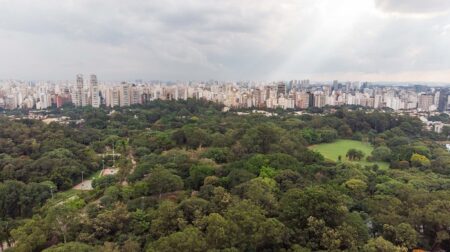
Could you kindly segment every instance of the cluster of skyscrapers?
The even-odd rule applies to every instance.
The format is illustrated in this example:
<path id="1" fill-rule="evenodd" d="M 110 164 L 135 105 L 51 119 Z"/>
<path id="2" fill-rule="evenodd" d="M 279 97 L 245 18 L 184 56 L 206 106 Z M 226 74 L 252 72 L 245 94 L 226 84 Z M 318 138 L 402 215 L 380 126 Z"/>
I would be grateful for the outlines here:
<path id="1" fill-rule="evenodd" d="M 444 87 L 431 87 L 420 85 L 396 86 L 370 84 L 366 82 L 352 82 L 312 83 L 308 80 L 295 80 L 284 82 L 220 82 L 216 81 L 200 82 L 147 82 L 137 81 L 132 83 L 126 82 L 117 83 L 109 82 L 99 83 L 96 75 L 90 75 L 88 79 L 79 74 L 74 82 L 40 82 L 0 81 L 0 108 L 7 109 L 25 108 L 32 109 L 45 109 L 51 107 L 60 107 L 67 103 L 78 107 L 87 106 L 98 107 L 102 106 L 113 107 L 118 106 L 122 107 L 137 104 L 143 104 L 153 100 L 173 100 L 193 98 L 198 99 L 204 99 L 224 104 L 225 106 L 239 108 L 265 108 L 306 109 L 310 107 L 316 107 L 320 108 L 325 106 L 358 105 L 373 108 L 390 108 L 394 110 L 443 111 L 450 109 L 449 98 L 449 89 Z"/>

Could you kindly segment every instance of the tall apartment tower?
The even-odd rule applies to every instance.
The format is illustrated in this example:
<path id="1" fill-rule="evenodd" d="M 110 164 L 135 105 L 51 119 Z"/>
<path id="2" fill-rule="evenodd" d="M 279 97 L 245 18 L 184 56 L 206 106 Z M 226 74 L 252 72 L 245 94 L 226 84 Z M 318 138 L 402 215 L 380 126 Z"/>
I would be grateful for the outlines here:
<path id="1" fill-rule="evenodd" d="M 89 89 L 83 89 L 82 94 L 83 94 L 82 97 L 81 104 L 83 107 L 88 105 L 89 103 Z"/>
<path id="2" fill-rule="evenodd" d="M 323 94 L 314 94 L 314 107 L 316 107 L 320 108 L 324 107 L 326 103 L 325 104 L 325 100 L 326 96 Z"/>
<path id="3" fill-rule="evenodd" d="M 309 107 L 310 103 L 309 101 L 310 99 L 309 93 L 303 92 L 303 91 L 296 94 L 296 107 L 302 109 L 307 109 Z"/>
<path id="4" fill-rule="evenodd" d="M 448 102 L 448 98 L 449 90 L 447 88 L 440 90 L 440 95 L 438 105 L 438 111 L 442 112 L 447 110 L 448 108 L 447 106 Z"/>
<path id="5" fill-rule="evenodd" d="M 93 74 L 93 75 L 90 76 L 90 87 L 91 99 L 91 103 L 92 107 L 97 108 L 101 107 L 100 106 L 100 102 L 99 89 L 98 85 L 97 76 Z"/>
<path id="6" fill-rule="evenodd" d="M 130 86 L 128 83 L 124 82 L 122 82 L 120 93 L 120 106 L 122 107 L 126 106 L 130 106 Z"/>
<path id="7" fill-rule="evenodd" d="M 141 97 L 140 92 L 137 86 L 133 84 L 130 89 L 130 104 L 140 104 L 141 102 Z"/>
<path id="8" fill-rule="evenodd" d="M 120 105 L 120 91 L 119 89 L 114 87 L 112 91 L 111 98 L 112 98 L 111 107 L 121 106 Z"/>
<path id="9" fill-rule="evenodd" d="M 285 97 L 286 95 L 286 84 L 284 82 L 280 82 L 279 84 L 278 82 L 277 89 L 277 98 L 281 97 Z"/>
<path id="10" fill-rule="evenodd" d="M 82 106 L 82 102 L 83 98 L 82 98 L 84 94 L 83 89 L 83 76 L 82 74 L 78 74 L 76 77 L 76 83 L 75 90 L 73 93 L 73 95 L 72 100 L 74 105 L 78 107 Z"/>
<path id="11" fill-rule="evenodd" d="M 418 108 L 422 111 L 430 111 L 430 107 L 433 105 L 434 97 L 433 95 L 429 94 L 421 94 L 419 97 L 418 104 Z"/>

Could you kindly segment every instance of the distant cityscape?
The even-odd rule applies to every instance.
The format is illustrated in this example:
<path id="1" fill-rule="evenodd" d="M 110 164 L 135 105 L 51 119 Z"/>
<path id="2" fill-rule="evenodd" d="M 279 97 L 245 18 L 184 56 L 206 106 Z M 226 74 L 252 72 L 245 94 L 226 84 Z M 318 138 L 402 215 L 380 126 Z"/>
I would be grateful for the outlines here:
<path id="1" fill-rule="evenodd" d="M 72 104 L 77 107 L 90 106 L 97 108 L 101 106 L 114 107 L 123 107 L 138 104 L 142 104 L 154 100 L 173 100 L 193 98 L 217 102 L 231 108 L 262 108 L 305 109 L 312 107 L 321 108 L 327 106 L 356 105 L 372 108 L 389 108 L 395 111 L 420 112 L 446 111 L 450 109 L 450 89 L 446 87 L 431 87 L 423 85 L 416 85 L 394 86 L 374 84 L 366 82 L 340 82 L 336 80 L 331 83 L 312 83 L 308 80 L 296 80 L 277 82 L 220 82 L 216 81 L 198 82 L 149 82 L 137 81 L 132 83 L 126 82 L 117 83 L 99 82 L 96 75 L 91 75 L 86 79 L 79 73 L 73 82 L 45 82 L 1 81 L 0 86 L 0 107 L 7 110 L 18 109 L 46 109 L 52 107 L 61 107 L 66 104 Z"/>

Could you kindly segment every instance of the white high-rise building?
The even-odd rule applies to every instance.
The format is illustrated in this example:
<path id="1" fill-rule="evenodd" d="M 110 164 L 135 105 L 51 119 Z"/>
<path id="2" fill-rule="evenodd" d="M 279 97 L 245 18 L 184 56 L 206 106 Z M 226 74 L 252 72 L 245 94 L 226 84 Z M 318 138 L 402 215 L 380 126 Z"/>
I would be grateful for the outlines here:
<path id="1" fill-rule="evenodd" d="M 101 107 L 100 106 L 100 102 L 99 89 L 98 85 L 97 76 L 93 74 L 93 75 L 90 76 L 90 87 L 91 99 L 91 103 L 92 107 L 97 108 Z"/>
<path id="2" fill-rule="evenodd" d="M 325 95 L 321 93 L 315 93 L 314 96 L 314 107 L 316 107 L 320 108 L 324 107 L 326 103 L 325 104 L 326 99 Z"/>
<path id="3" fill-rule="evenodd" d="M 72 101 L 75 106 L 82 106 L 82 102 L 83 98 L 82 98 L 84 94 L 83 89 L 83 76 L 80 74 L 78 74 L 76 78 L 76 84 L 75 89 L 72 93 Z"/>

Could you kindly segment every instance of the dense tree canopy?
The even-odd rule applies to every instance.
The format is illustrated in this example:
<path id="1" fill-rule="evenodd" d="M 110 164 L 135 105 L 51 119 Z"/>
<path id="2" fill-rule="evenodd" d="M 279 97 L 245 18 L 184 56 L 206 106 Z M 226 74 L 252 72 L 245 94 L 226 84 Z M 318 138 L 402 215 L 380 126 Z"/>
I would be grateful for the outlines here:
<path id="1" fill-rule="evenodd" d="M 294 114 L 280 109 L 275 116 L 252 114 L 241 116 L 232 111 L 223 113 L 220 105 L 200 100 L 181 101 L 154 101 L 144 105 L 126 108 L 66 108 L 49 111 L 56 116 L 68 116 L 73 120 L 84 119 L 83 123 L 56 124 L 25 119 L 15 120 L 0 116 L 0 236 L 2 246 L 12 247 L 7 251 L 301 251 L 405 251 L 416 248 L 450 250 L 450 154 L 434 140 L 448 139 L 446 135 L 424 131 L 419 119 L 380 111 L 350 110 L 346 108 L 320 110 L 323 114 Z M 375 165 L 364 166 L 354 162 L 327 160 L 309 147 L 316 144 L 329 143 L 342 138 L 369 142 L 375 148 L 367 159 L 362 151 L 353 149 L 347 153 L 348 160 L 389 162 L 390 168 L 381 168 Z M 92 191 L 68 190 L 81 181 L 81 173 L 86 178 L 113 164 L 119 173 L 94 179 Z"/>

